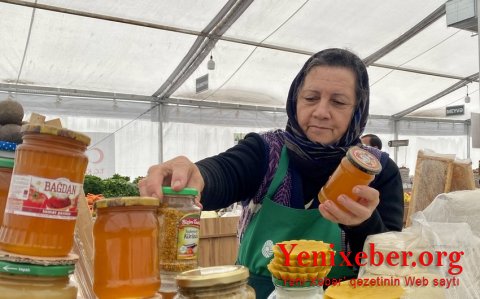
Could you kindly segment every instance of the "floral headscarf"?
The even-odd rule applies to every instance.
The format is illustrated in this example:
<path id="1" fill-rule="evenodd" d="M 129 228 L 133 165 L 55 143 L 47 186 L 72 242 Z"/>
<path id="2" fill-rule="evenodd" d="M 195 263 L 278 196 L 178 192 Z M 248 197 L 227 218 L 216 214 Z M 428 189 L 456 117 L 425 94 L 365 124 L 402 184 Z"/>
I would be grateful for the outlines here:
<path id="1" fill-rule="evenodd" d="M 301 159 L 319 161 L 333 157 L 343 156 L 350 146 L 360 143 L 360 137 L 366 125 L 369 108 L 369 82 L 366 68 L 361 59 L 354 54 L 346 50 L 334 48 L 321 51 L 313 55 L 304 65 L 292 83 L 289 92 L 286 107 L 288 118 L 288 122 L 286 128 L 286 144 L 289 150 L 295 152 Z M 311 69 L 317 66 L 323 66 L 344 67 L 352 70 L 356 77 L 356 105 L 349 128 L 342 138 L 334 144 L 326 145 L 311 141 L 307 137 L 298 124 L 296 112 L 298 90 L 302 87 L 306 76 Z"/>

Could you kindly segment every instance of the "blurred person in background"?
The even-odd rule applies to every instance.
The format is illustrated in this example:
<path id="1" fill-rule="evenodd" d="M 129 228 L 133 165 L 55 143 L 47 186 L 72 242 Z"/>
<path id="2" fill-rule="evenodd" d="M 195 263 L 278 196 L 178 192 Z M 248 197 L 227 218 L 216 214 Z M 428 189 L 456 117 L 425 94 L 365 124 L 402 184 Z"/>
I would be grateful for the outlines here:
<path id="1" fill-rule="evenodd" d="M 362 144 L 376 148 L 380 150 L 382 149 L 382 142 L 380 138 L 376 135 L 372 134 L 366 134 L 362 136 L 361 139 Z"/>

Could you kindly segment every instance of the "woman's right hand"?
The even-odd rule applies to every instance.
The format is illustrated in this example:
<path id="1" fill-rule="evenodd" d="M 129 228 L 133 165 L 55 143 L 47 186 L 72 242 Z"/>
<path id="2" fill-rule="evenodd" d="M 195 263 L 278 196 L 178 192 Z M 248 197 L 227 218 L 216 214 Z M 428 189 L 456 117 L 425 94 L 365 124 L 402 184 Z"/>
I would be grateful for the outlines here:
<path id="1" fill-rule="evenodd" d="M 187 158 L 183 156 L 180 156 L 173 159 L 157 165 L 152 166 L 149 168 L 147 176 L 140 181 L 138 185 L 141 196 L 145 196 L 161 198 L 163 197 L 162 186 L 170 186 L 175 191 L 179 191 L 187 187 L 198 189 L 199 194 L 196 200 L 199 202 L 201 193 L 204 187 L 204 181 L 197 166 Z"/>

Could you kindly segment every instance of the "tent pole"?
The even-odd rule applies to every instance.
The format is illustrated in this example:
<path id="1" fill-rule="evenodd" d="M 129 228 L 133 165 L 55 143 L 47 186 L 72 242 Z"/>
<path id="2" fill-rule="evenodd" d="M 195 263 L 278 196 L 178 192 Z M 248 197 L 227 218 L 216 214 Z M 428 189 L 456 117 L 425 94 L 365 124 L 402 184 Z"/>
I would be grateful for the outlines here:
<path id="1" fill-rule="evenodd" d="M 157 106 L 158 124 L 158 163 L 163 163 L 163 116 L 163 103 L 161 103 Z"/>
<path id="2" fill-rule="evenodd" d="M 393 121 L 394 137 L 393 139 L 396 140 L 398 139 L 398 120 L 394 119 Z M 394 147 L 394 160 L 397 164 L 398 166 L 398 151 L 399 147 Z"/>

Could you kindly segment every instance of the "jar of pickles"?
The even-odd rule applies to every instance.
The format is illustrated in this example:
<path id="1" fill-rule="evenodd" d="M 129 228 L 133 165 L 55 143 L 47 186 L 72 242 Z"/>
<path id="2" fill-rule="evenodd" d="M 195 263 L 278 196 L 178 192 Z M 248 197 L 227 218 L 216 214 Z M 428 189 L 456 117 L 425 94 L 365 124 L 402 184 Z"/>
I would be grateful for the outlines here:
<path id="1" fill-rule="evenodd" d="M 197 190 L 193 188 L 186 188 L 178 192 L 169 187 L 163 187 L 163 197 L 158 210 L 159 224 L 162 228 L 159 232 L 159 241 L 158 245 L 159 255 L 159 265 L 162 285 L 159 291 L 164 298 L 173 298 L 177 288 L 175 281 L 175 276 L 184 271 L 194 269 L 198 267 L 198 250 L 200 231 L 200 216 L 201 210 L 195 203 L 195 198 L 198 194 Z"/>
<path id="2" fill-rule="evenodd" d="M 4 158 L 0 157 L 0 225 L 3 221 L 3 217 L 7 199 L 8 192 L 12 174 L 14 163 L 14 159 L 10 158 Z"/>
<path id="3" fill-rule="evenodd" d="M 70 279 L 69 275 L 74 273 L 74 265 L 57 265 L 47 266 L 0 261 L 0 298 L 30 299 L 42 299 L 46 298 L 53 299 L 76 299 L 78 290 L 77 285 Z"/>
<path id="4" fill-rule="evenodd" d="M 180 274 L 175 278 L 178 286 L 178 293 L 174 299 L 215 299 L 219 298 L 226 299 L 256 299 L 255 292 L 247 283 L 249 273 L 247 267 L 236 265 L 224 266 L 209 267 L 186 271 Z"/>
<path id="5" fill-rule="evenodd" d="M 155 295 L 160 285 L 158 266 L 158 254 L 157 250 L 158 238 L 158 229 L 157 210 L 159 203 L 158 198 L 142 197 L 124 197 L 122 198 L 109 198 L 96 201 L 95 206 L 97 214 L 93 229 L 94 241 L 94 279 L 93 290 L 99 299 L 143 298 L 147 298 Z"/>
<path id="6" fill-rule="evenodd" d="M 67 256 L 73 245 L 74 230 L 77 214 L 77 202 L 81 191 L 88 160 L 85 152 L 90 140 L 88 136 L 66 129 L 44 125 L 33 125 L 27 124 L 22 127 L 23 141 L 16 149 L 15 163 L 8 195 L 3 224 L 0 230 L 0 249 L 10 252 L 24 255 L 45 257 L 62 256 Z"/>
<path id="7" fill-rule="evenodd" d="M 323 203 L 328 200 L 335 202 L 342 210 L 347 210 L 344 206 L 338 203 L 337 199 L 342 193 L 354 200 L 359 200 L 358 196 L 354 195 L 352 190 L 357 185 L 368 185 L 382 169 L 381 164 L 375 156 L 369 152 L 357 146 L 352 146 L 347 152 L 346 156 L 342 159 L 340 164 L 326 183 L 319 192 L 318 197 L 321 203 Z"/>

